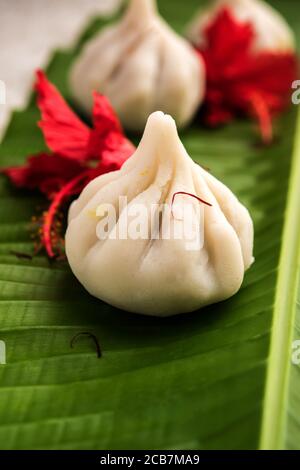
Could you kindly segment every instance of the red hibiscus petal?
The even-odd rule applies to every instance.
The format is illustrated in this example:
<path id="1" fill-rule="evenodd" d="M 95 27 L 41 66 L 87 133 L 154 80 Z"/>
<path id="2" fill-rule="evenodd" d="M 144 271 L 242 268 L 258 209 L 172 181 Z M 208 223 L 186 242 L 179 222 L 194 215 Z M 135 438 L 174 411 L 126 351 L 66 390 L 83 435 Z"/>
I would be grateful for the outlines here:
<path id="1" fill-rule="evenodd" d="M 88 149 L 88 144 L 90 136 L 90 130 L 76 115 L 70 108 L 60 94 L 54 85 L 48 81 L 45 75 L 42 71 L 37 71 L 37 78 L 35 86 L 37 93 L 37 103 L 40 110 L 42 118 L 39 125 L 42 130 L 46 142 L 48 146 L 52 151 L 63 155 L 69 158 L 82 160 L 89 158 Z"/>
<path id="2" fill-rule="evenodd" d="M 94 100 L 93 113 L 92 111 L 93 119 L 93 126 L 95 131 L 101 134 L 105 134 L 109 132 L 116 132 L 122 134 L 124 134 L 119 120 L 107 97 L 96 92 L 93 93 Z"/>
<path id="3" fill-rule="evenodd" d="M 109 101 L 106 97 L 94 91 L 93 123 L 93 127 L 90 138 L 89 147 L 89 151 L 90 155 L 99 155 L 99 150 L 103 148 L 102 158 L 111 161 L 119 163 L 119 167 L 123 164 L 125 160 L 131 156 L 135 150 L 135 148 L 131 142 L 125 137 L 120 122 Z"/>
<path id="4" fill-rule="evenodd" d="M 254 36 L 254 32 L 250 23 L 241 23 L 235 20 L 229 8 L 224 7 L 219 12 L 214 21 L 211 22 L 206 28 L 204 32 L 207 42 L 207 46 L 205 50 L 214 52 L 214 58 L 221 65 L 222 63 L 222 71 L 227 68 L 231 68 L 233 61 L 238 61 L 242 58 L 244 58 L 245 52 L 250 50 Z M 228 62 L 228 54 L 231 58 L 232 61 Z"/>
<path id="5" fill-rule="evenodd" d="M 42 153 L 37 155 L 28 157 L 26 164 L 22 166 L 6 168 L 0 171 L 5 174 L 6 174 L 15 186 L 19 188 L 23 188 L 32 190 L 37 189 L 39 190 L 49 198 L 65 184 L 66 182 L 82 172 L 84 168 L 81 163 L 59 155 L 51 155 L 44 153 Z"/>

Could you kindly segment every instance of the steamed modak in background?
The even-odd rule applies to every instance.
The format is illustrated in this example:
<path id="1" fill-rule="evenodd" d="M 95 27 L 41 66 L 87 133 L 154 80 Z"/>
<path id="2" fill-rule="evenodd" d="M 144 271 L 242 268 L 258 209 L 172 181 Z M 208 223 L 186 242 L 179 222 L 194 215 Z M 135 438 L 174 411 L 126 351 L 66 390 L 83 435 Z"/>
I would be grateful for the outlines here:
<path id="1" fill-rule="evenodd" d="M 91 112 L 92 104 L 92 93 L 95 89 L 108 97 L 126 129 L 137 131 L 142 131 L 150 114 L 159 110 L 169 114 L 175 119 L 179 128 L 186 126 L 193 118 L 203 99 L 205 91 L 205 74 L 204 65 L 201 58 L 187 41 L 175 33 L 159 15 L 155 0 L 129 0 L 127 11 L 118 23 L 108 27 L 100 32 L 86 44 L 72 68 L 70 76 L 70 86 L 74 97 L 80 106 L 87 112 Z"/>
<path id="2" fill-rule="evenodd" d="M 283 17 L 277 11 L 264 1 L 260 0 L 214 0 L 209 3 L 208 8 L 201 9 L 192 21 L 187 29 L 187 36 L 190 41 L 197 46 L 205 46 L 204 32 L 208 25 L 212 23 L 221 10 L 226 9 L 236 18 L 243 23 L 249 23 L 254 29 L 255 34 L 254 39 L 254 52 L 265 51 L 274 51 L 275 53 L 284 52 L 290 52 L 295 50 L 295 42 L 293 32 Z"/>

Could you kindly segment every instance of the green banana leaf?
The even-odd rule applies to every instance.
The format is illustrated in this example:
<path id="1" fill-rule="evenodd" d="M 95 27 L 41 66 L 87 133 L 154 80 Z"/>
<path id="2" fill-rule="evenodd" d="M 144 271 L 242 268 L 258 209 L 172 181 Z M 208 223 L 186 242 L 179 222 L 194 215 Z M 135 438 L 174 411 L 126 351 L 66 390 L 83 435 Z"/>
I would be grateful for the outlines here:
<path id="1" fill-rule="evenodd" d="M 300 338 L 300 208 L 300 120 L 297 125 L 297 109 L 295 105 L 278 122 L 278 139 L 275 145 L 265 148 L 255 145 L 255 126 L 250 121 L 240 121 L 216 131 L 205 130 L 196 124 L 181 135 L 184 145 L 195 160 L 211 169 L 212 173 L 230 187 L 250 210 L 255 222 L 255 263 L 246 276 L 240 292 L 229 300 L 192 314 L 166 319 L 148 318 L 119 311 L 89 296 L 75 279 L 66 263 L 51 263 L 42 255 L 31 260 L 18 259 L 11 250 L 29 252 L 33 249 L 28 230 L 30 217 L 45 203 L 39 195 L 14 190 L 3 176 L 0 180 L 0 339 L 5 341 L 7 350 L 6 365 L 0 365 L 0 449 L 256 449 L 300 449 L 300 368 L 292 363 L 292 340 Z M 22 163 L 26 155 L 44 150 L 42 136 L 36 125 L 38 114 L 33 99 L 26 111 L 15 113 L 0 150 L 1 166 Z M 67 75 L 70 64 L 82 43 L 105 22 L 97 19 L 85 34 L 79 46 L 71 51 L 57 52 L 48 70 L 49 77 L 68 98 Z M 202 1 L 160 0 L 160 12 L 180 32 Z M 300 14 L 297 0 L 271 2 L 288 18 L 300 42 Z M 89 330 L 98 336 L 104 353 L 98 360 L 93 342 L 83 338 L 71 350 L 70 341 L 75 334 Z"/>

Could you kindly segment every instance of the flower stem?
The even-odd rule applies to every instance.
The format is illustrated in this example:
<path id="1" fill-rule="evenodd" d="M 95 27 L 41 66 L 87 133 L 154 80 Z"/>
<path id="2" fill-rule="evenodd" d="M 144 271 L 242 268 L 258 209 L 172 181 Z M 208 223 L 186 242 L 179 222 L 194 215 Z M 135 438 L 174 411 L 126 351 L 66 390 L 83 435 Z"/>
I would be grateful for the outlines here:
<path id="1" fill-rule="evenodd" d="M 42 230 L 42 238 L 47 254 L 50 258 L 54 258 L 56 255 L 53 248 L 53 242 L 52 231 L 55 217 L 60 207 L 63 203 L 69 197 L 73 194 L 76 187 L 86 176 L 86 172 L 84 172 L 74 178 L 61 188 L 55 195 L 46 214 L 45 215 Z"/>

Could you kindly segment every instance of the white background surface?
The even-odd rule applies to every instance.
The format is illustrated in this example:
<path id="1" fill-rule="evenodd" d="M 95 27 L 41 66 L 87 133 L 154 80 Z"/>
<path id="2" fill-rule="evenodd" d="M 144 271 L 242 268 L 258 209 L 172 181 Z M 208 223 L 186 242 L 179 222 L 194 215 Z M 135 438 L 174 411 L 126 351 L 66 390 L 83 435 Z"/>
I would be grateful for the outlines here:
<path id="1" fill-rule="evenodd" d="M 120 0 L 0 0 L 0 79 L 4 82 L 6 90 L 6 104 L 0 104 L 0 140 L 3 135 L 8 124 L 12 109 L 21 109 L 25 107 L 31 91 L 34 70 L 39 67 L 45 67 L 49 61 L 55 49 L 70 47 L 95 15 L 112 13 L 120 4 Z"/>

